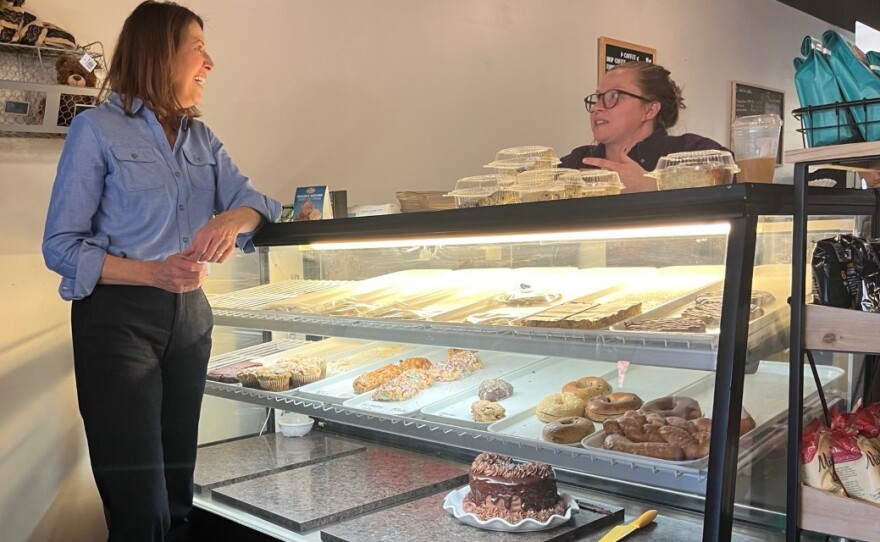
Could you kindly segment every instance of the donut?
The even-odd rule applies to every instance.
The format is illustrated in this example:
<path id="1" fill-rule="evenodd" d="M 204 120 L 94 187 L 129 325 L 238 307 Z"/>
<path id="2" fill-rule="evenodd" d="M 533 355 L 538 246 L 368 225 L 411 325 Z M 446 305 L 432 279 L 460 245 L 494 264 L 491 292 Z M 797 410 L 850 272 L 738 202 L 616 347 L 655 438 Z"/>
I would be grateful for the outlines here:
<path id="1" fill-rule="evenodd" d="M 640 410 L 646 413 L 650 412 L 658 414 L 664 417 L 676 417 L 690 420 L 698 418 L 703 414 L 697 401 L 691 398 L 682 396 L 666 396 L 648 402 L 643 405 Z"/>
<path id="2" fill-rule="evenodd" d="M 489 379 L 482 382 L 479 387 L 478 395 L 481 400 L 491 401 L 496 402 L 511 396 L 514 390 L 512 384 L 500 379 Z"/>
<path id="3" fill-rule="evenodd" d="M 651 442 L 635 443 L 625 436 L 618 434 L 613 434 L 606 436 L 603 446 L 605 449 L 671 461 L 682 461 L 685 457 L 684 451 L 676 445 L 665 443 Z"/>
<path id="4" fill-rule="evenodd" d="M 585 402 L 573 394 L 567 393 L 554 393 L 543 398 L 536 407 L 536 416 L 543 422 L 552 422 L 564 417 L 580 416 L 584 410 Z"/>
<path id="5" fill-rule="evenodd" d="M 574 444 L 579 443 L 582 439 L 596 431 L 593 422 L 583 417 L 576 416 L 561 418 L 545 425 L 542 430 L 542 437 L 545 441 L 561 444 Z"/>
<path id="6" fill-rule="evenodd" d="M 563 386 L 561 391 L 567 393 L 573 393 L 583 400 L 587 401 L 592 398 L 601 395 L 605 395 L 612 392 L 612 387 L 607 381 L 599 377 L 583 377 L 574 381 L 568 382 Z"/>
<path id="7" fill-rule="evenodd" d="M 585 411 L 586 416 L 592 420 L 602 422 L 607 419 L 620 416 L 629 411 L 638 409 L 642 404 L 642 400 L 637 395 L 627 392 L 616 392 L 590 399 L 586 406 Z"/>

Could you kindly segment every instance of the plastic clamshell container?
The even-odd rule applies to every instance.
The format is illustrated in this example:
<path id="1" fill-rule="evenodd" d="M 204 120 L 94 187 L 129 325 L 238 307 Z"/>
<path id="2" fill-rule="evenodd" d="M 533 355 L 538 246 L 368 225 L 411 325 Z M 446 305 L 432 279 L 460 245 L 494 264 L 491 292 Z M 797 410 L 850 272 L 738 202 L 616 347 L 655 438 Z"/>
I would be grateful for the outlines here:
<path id="1" fill-rule="evenodd" d="M 735 173 L 740 171 L 730 152 L 721 150 L 705 150 L 676 153 L 661 157 L 654 171 L 646 175 L 657 179 L 658 190 L 662 190 L 731 184 Z"/>
<path id="2" fill-rule="evenodd" d="M 514 159 L 522 160 L 526 159 L 537 160 L 543 159 L 550 160 L 557 160 L 558 158 L 553 148 L 546 146 L 529 145 L 525 146 L 512 147 L 499 150 L 496 154 L 495 161 Z"/>
<path id="3" fill-rule="evenodd" d="M 469 208 L 496 205 L 497 198 L 493 196 L 499 191 L 494 188 L 470 188 L 451 191 L 448 195 L 454 197 L 457 208 Z"/>
<path id="4" fill-rule="evenodd" d="M 497 174 L 488 174 L 484 175 L 481 175 L 465 177 L 458 180 L 456 182 L 454 191 L 480 188 L 481 189 L 495 189 L 499 186 L 502 176 Z"/>
<path id="5" fill-rule="evenodd" d="M 277 423 L 280 428 L 283 435 L 289 437 L 300 437 L 304 436 L 310 432 L 314 423 L 314 419 L 306 415 L 294 413 L 285 413 L 277 419 Z"/>
<path id="6" fill-rule="evenodd" d="M 557 179 L 564 185 L 564 198 L 572 198 L 590 197 L 620 194 L 624 187 L 617 173 L 609 170 L 596 169 L 594 170 L 567 170 Z"/>
<path id="7" fill-rule="evenodd" d="M 494 168 L 499 174 L 512 175 L 529 170 L 551 168 L 560 162 L 553 148 L 544 146 L 522 146 L 503 149 L 497 152 L 495 160 L 483 167 Z"/>

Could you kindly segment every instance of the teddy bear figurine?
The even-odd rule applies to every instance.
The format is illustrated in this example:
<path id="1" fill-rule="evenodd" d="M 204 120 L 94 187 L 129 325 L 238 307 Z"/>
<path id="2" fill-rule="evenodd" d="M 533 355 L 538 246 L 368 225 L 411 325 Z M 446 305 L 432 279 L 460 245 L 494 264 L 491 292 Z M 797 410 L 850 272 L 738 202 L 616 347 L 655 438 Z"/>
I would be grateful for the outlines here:
<path id="1" fill-rule="evenodd" d="M 77 57 L 69 55 L 61 55 L 56 62 L 56 79 L 59 84 L 77 87 L 88 87 L 93 88 L 97 86 L 98 78 L 94 72 L 90 72 L 82 65 Z M 70 94 L 62 93 L 61 98 L 58 117 L 58 126 L 69 126 L 76 112 L 76 105 L 86 105 L 91 106 L 95 105 L 95 97 L 76 94 Z"/>

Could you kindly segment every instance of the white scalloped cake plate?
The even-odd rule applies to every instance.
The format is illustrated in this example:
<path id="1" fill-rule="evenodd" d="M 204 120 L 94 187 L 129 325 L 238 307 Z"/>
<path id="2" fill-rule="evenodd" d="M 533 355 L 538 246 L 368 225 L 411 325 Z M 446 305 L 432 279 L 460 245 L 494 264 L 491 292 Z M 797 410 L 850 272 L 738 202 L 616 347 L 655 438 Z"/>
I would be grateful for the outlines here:
<path id="1" fill-rule="evenodd" d="M 553 514 L 545 523 L 527 517 L 514 525 L 501 518 L 494 518 L 487 520 L 481 520 L 476 515 L 463 510 L 463 499 L 470 491 L 470 487 L 466 485 L 449 493 L 444 500 L 443 508 L 461 522 L 471 526 L 487 530 L 511 532 L 525 532 L 547 530 L 564 524 L 570 520 L 573 514 L 577 513 L 579 508 L 574 498 L 564 493 L 560 494 L 567 506 L 564 515 Z"/>

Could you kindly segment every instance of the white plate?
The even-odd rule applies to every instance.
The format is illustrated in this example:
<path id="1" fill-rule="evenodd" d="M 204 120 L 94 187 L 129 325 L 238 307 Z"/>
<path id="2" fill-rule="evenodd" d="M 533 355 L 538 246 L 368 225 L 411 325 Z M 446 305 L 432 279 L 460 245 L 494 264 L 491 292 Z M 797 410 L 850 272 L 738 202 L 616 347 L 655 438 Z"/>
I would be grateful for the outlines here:
<path id="1" fill-rule="evenodd" d="M 464 486 L 449 493 L 444 500 L 443 508 L 461 522 L 471 526 L 487 530 L 513 532 L 523 532 L 547 530 L 562 525 L 570 520 L 573 514 L 577 513 L 579 508 L 574 498 L 564 493 L 560 494 L 567 506 L 564 515 L 553 514 L 546 522 L 540 522 L 534 519 L 526 518 L 513 525 L 502 518 L 494 518 L 487 520 L 481 520 L 476 515 L 464 511 L 462 505 L 464 497 L 470 492 L 470 486 Z"/>

